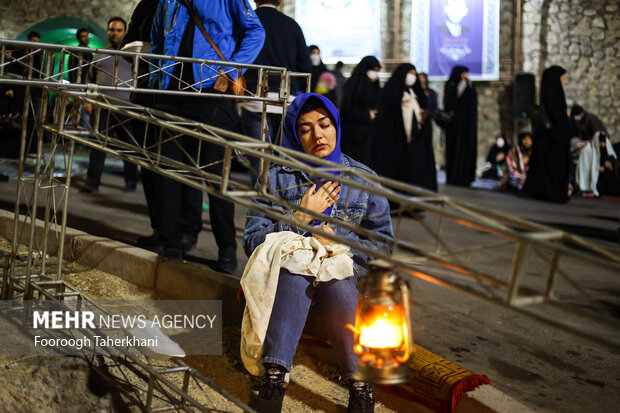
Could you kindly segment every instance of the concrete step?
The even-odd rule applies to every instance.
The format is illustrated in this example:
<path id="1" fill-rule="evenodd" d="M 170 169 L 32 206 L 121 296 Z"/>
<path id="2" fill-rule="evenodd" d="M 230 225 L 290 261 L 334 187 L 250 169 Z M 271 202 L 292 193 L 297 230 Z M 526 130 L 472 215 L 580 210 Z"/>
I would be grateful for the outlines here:
<path id="1" fill-rule="evenodd" d="M 65 242 L 65 258 L 91 268 L 95 268 L 114 275 L 136 285 L 153 289 L 173 299 L 198 300 L 221 300 L 225 324 L 240 324 L 244 305 L 236 299 L 241 284 L 238 279 L 214 271 L 208 268 L 185 262 L 164 259 L 149 251 L 106 238 L 93 236 L 84 232 L 67 228 Z M 496 413 L 529 412 L 534 411 L 489 385 L 482 385 L 478 389 L 466 393 L 459 399 L 455 413 Z M 14 213 L 0 210 L 0 236 L 10 240 L 13 238 Z M 398 411 L 406 407 L 407 412 L 429 412 L 428 408 L 419 403 L 408 400 L 401 400 Z M 55 233 L 51 231 L 48 235 L 48 254 L 57 253 L 58 241 Z M 37 219 L 35 235 L 40 243 L 43 235 L 43 221 Z M 22 232 L 20 243 L 25 244 L 29 242 L 30 234 L 29 229 Z M 328 362 L 329 356 L 314 352 L 313 356 Z M 389 393 L 378 391 L 378 398 L 389 397 Z M 20 217 L 20 224 L 24 223 L 24 217 Z"/>

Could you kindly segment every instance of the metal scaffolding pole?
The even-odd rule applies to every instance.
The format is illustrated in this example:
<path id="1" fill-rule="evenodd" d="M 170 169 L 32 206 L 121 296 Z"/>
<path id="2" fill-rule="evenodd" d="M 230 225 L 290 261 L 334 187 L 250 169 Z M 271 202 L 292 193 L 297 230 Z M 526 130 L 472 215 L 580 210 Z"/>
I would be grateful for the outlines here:
<path id="1" fill-rule="evenodd" d="M 44 266 L 35 264 L 35 258 L 49 255 L 46 241 L 42 241 L 43 251 L 37 251 L 36 232 L 37 190 L 44 184 L 53 187 L 54 159 L 61 148 L 67 148 L 66 179 L 63 186 L 61 226 L 56 224 L 59 267 L 55 282 L 62 282 L 62 261 L 73 146 L 79 143 L 115 156 L 167 177 L 263 214 L 268 217 L 335 241 L 376 258 L 383 259 L 419 278 L 512 310 L 573 333 L 618 348 L 618 334 L 613 338 L 593 337 L 592 333 L 574 326 L 569 317 L 557 316 L 554 310 L 560 309 L 568 314 L 576 314 L 619 332 L 620 324 L 600 311 L 591 311 L 574 303 L 579 300 L 600 308 L 573 278 L 559 267 L 565 262 L 591 266 L 611 277 L 620 273 L 620 257 L 601 247 L 553 228 L 489 210 L 354 168 L 336 164 L 270 143 L 113 98 L 104 94 L 108 89 L 91 85 L 67 84 L 47 69 L 32 81 L 32 65 L 26 79 L 0 77 L 0 83 L 25 85 L 28 91 L 35 87 L 57 94 L 56 121 L 48 122 L 40 114 L 38 124 L 39 135 L 32 196 L 26 214 L 31 223 L 26 273 L 19 278 L 16 271 L 17 249 L 22 240 L 18 229 L 24 165 L 20 162 L 20 175 L 16 197 L 15 226 L 8 285 L 3 284 L 3 296 L 14 288 L 24 292 L 45 282 Z M 366 193 L 385 197 L 399 208 L 392 213 L 397 236 L 393 239 L 363 227 L 356 216 L 325 216 L 288 201 L 270 187 L 268 176 L 269 167 L 274 165 L 295 169 L 309 176 L 333 179 L 332 171 L 340 171 L 338 181 L 343 187 L 356 188 Z M 256 68 L 260 76 L 256 92 L 243 98 L 263 103 L 262 138 L 265 133 L 265 110 L 269 104 L 287 109 L 290 78 L 299 75 L 279 68 L 235 64 L 235 68 Z M 110 116 L 143 122 L 156 137 L 155 142 L 147 141 L 146 136 L 133 136 L 129 143 L 115 137 L 113 127 L 99 132 L 97 125 L 102 110 Z M 232 175 L 230 166 L 234 156 L 246 163 L 249 156 L 260 159 L 259 181 L 256 188 Z M 401 230 L 405 214 L 422 210 L 438 220 L 437 228 L 420 221 L 420 240 L 404 239 Z M 121 57 L 150 64 L 151 59 L 173 60 L 174 64 L 197 63 L 207 65 L 220 63 L 193 59 L 125 52 L 102 49 L 95 52 L 110 55 L 117 62 Z M 198 145 L 217 145 L 223 149 L 224 157 L 215 163 L 206 163 L 198 156 L 187 152 L 181 141 L 193 138 Z M 68 126 L 65 106 L 70 100 L 75 107 L 91 103 L 94 111 L 94 125 L 88 129 L 81 128 L 75 120 Z M 292 219 L 295 209 L 333 226 L 354 233 L 356 238 L 323 232 L 320 227 L 302 224 Z M 201 86 L 182 84 L 179 91 L 155 91 L 137 88 L 138 74 L 135 70 L 126 90 L 136 93 L 167 93 L 196 96 Z M 515 247 L 510 274 L 503 276 L 485 262 L 484 255 L 498 254 L 510 261 L 510 247 Z M 468 229 L 483 241 L 479 245 L 468 241 L 465 248 L 451 238 L 451 227 Z M 39 52 L 75 54 L 83 49 L 24 42 L 21 47 L 39 48 Z M 44 153 L 41 136 L 44 131 L 50 132 L 54 138 L 51 158 L 42 174 L 41 169 Z M 163 144 L 177 145 L 191 161 L 179 162 L 161 155 Z M 266 96 L 267 76 L 278 75 L 282 83 L 277 98 Z M 48 192 L 46 200 L 46 223 L 60 210 L 52 204 L 56 198 Z M 26 160 L 26 135 L 23 130 L 21 148 L 22 163 Z M 544 282 L 540 287 L 528 279 L 528 274 L 537 274 Z M 211 173 L 209 168 L 218 163 L 224 165 L 220 174 Z M 200 96 L 232 98 L 228 95 L 201 93 Z M 5 58 L 0 63 L 0 74 L 10 60 Z M 0 44 L 15 46 L 17 42 L 0 40 Z M 536 263 L 525 271 L 529 259 Z M 39 274 L 35 274 L 34 267 L 43 267 Z M 348 198 L 342 210 L 348 210 Z"/>

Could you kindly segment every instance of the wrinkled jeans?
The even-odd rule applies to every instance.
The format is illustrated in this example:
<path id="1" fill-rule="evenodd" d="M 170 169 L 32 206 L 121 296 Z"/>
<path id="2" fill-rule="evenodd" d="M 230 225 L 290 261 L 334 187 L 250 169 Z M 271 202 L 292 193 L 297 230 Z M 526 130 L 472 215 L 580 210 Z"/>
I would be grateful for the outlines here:
<path id="1" fill-rule="evenodd" d="M 290 371 L 295 353 L 312 303 L 314 301 L 313 310 L 318 311 L 319 318 L 323 321 L 328 337 L 336 354 L 343 375 L 348 378 L 356 371 L 358 358 L 353 349 L 353 332 L 344 325 L 349 324 L 355 324 L 358 295 L 357 280 L 355 276 L 340 280 L 319 283 L 315 288 L 313 284 L 314 278 L 289 273 L 287 270 L 282 270 L 279 277 L 277 290 L 264 344 L 263 363 L 272 363 L 283 367 Z"/>

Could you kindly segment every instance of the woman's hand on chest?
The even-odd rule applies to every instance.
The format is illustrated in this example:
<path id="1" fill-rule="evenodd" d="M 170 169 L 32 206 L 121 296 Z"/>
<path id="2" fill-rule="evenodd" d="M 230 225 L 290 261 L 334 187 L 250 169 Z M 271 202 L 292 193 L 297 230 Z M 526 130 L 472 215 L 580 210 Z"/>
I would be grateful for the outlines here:
<path id="1" fill-rule="evenodd" d="M 318 213 L 323 213 L 328 208 L 338 201 L 341 188 L 338 182 L 334 182 L 328 181 L 315 191 L 316 187 L 315 183 L 306 191 L 301 200 L 300 205 L 303 207 Z M 294 215 L 295 219 L 303 223 L 308 223 L 314 219 L 309 215 L 300 211 L 296 211 Z"/>

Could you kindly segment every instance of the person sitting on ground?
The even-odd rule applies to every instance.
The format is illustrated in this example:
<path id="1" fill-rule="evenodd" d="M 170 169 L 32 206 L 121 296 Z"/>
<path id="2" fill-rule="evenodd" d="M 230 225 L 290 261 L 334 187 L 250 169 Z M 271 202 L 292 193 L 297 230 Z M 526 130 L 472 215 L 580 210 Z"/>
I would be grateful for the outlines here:
<path id="1" fill-rule="evenodd" d="M 518 138 L 519 142 L 510 150 L 506 156 L 506 160 L 503 166 L 501 189 L 513 188 L 519 191 L 521 190 L 526 180 L 528 165 L 532 150 L 532 136 L 528 131 L 520 134 Z"/>
<path id="2" fill-rule="evenodd" d="M 486 160 L 485 170 L 483 172 L 481 177 L 485 179 L 500 180 L 502 176 L 503 166 L 506 160 L 506 157 L 510 150 L 510 148 L 503 133 L 499 133 L 496 137 L 494 143 L 489 150 Z"/>
<path id="3" fill-rule="evenodd" d="M 571 109 L 571 115 L 574 119 L 579 133 L 579 137 L 584 141 L 591 141 L 597 131 L 607 131 L 602 121 L 594 114 L 584 110 L 580 105 L 574 105 Z"/>
<path id="4" fill-rule="evenodd" d="M 597 182 L 597 189 L 600 195 L 615 196 L 620 196 L 620 163 L 612 145 L 605 131 L 597 136 L 599 144 L 600 161 L 599 162 L 599 174 Z"/>
<path id="5" fill-rule="evenodd" d="M 574 138 L 571 142 L 572 156 L 574 160 L 575 169 L 574 174 L 574 193 L 583 197 L 595 197 L 600 195 L 597 189 L 597 183 L 599 175 L 599 168 L 600 154 L 598 142 L 601 140 L 600 133 L 608 134 L 602 121 L 595 115 L 586 111 L 580 105 L 574 105 L 571 109 L 571 117 L 573 117 L 579 133 L 578 140 Z"/>
<path id="6" fill-rule="evenodd" d="M 367 273 L 368 255 L 349 248 L 286 222 L 270 218 L 259 212 L 251 212 L 247 218 L 243 243 L 247 255 L 251 256 L 241 281 L 246 300 L 246 307 L 242 327 L 241 354 L 244 364 L 250 373 L 257 375 L 264 369 L 264 377 L 258 396 L 251 404 L 258 412 L 280 412 L 285 390 L 285 376 L 291 369 L 293 360 L 311 305 L 323 321 L 330 341 L 336 353 L 344 377 L 348 379 L 350 391 L 348 412 L 373 412 L 374 406 L 371 384 L 353 380 L 358 358 L 353 349 L 353 332 L 344 326 L 355 323 L 359 279 Z M 334 175 L 333 179 L 329 180 L 279 165 L 274 166 L 269 170 L 270 193 L 292 204 L 298 204 L 312 211 L 354 224 L 376 233 L 387 241 L 394 238 L 387 198 L 338 184 L 338 175 L 363 183 L 368 182 L 356 175 L 306 163 Z M 340 115 L 330 100 L 318 94 L 306 93 L 298 95 L 289 108 L 285 118 L 282 146 L 324 159 L 358 171 L 373 174 L 372 170 L 340 152 Z M 288 205 L 278 205 L 258 197 L 256 204 L 277 211 L 301 224 L 320 226 L 327 233 L 358 240 L 360 244 L 375 250 L 389 251 L 388 244 L 366 239 L 345 228 L 327 226 L 300 210 L 292 210 Z M 287 253 L 280 259 L 269 259 L 266 254 L 277 249 Z"/>

